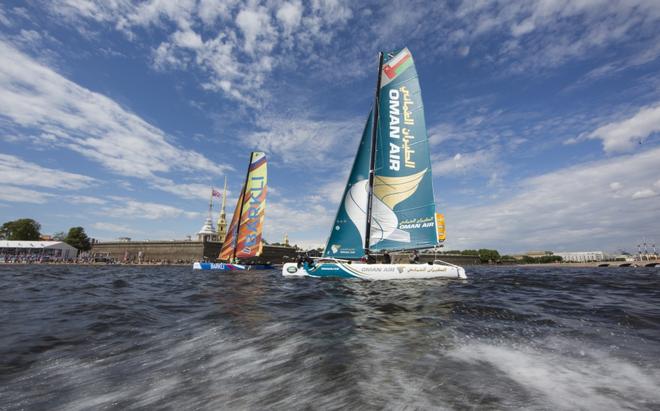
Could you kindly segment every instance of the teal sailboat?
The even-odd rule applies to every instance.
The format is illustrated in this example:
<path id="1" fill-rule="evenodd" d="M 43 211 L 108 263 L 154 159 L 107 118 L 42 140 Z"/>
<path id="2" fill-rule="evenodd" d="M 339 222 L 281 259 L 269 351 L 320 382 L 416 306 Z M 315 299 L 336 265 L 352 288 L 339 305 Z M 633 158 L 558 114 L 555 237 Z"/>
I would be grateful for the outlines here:
<path id="1" fill-rule="evenodd" d="M 366 123 L 350 175 L 322 258 L 314 266 L 288 263 L 283 268 L 283 276 L 338 277 L 372 279 L 425 278 L 438 277 L 466 278 L 464 268 L 438 261 L 431 264 L 362 264 L 354 260 L 365 260 L 371 254 L 387 251 L 427 249 L 437 246 L 439 239 L 433 190 L 430 154 L 419 81 L 410 50 L 405 48 L 395 52 L 379 53 L 379 67 L 375 101 Z"/>

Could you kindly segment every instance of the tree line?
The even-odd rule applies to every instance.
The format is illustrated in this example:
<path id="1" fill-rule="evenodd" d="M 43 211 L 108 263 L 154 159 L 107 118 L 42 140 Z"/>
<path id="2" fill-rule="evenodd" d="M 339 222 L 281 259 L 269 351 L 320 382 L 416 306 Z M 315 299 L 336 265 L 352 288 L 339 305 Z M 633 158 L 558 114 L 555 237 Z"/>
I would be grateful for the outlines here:
<path id="1" fill-rule="evenodd" d="M 21 241 L 37 241 L 41 239 L 42 235 L 40 231 L 42 226 L 35 220 L 28 218 L 24 218 L 6 222 L 0 227 L 0 240 Z M 58 241 L 62 241 L 82 251 L 86 251 L 90 250 L 92 245 L 91 240 L 87 235 L 83 227 L 71 227 L 66 234 L 63 232 L 58 232 L 53 235 L 53 240 Z"/>
<path id="2" fill-rule="evenodd" d="M 466 250 L 455 250 L 445 251 L 444 254 L 455 254 L 478 257 L 482 263 L 521 263 L 526 264 L 545 263 L 562 262 L 562 256 L 551 255 L 547 255 L 539 257 L 522 256 L 520 260 L 508 255 L 501 255 L 497 250 L 489 249 L 481 249 L 477 250 L 471 249 Z"/>

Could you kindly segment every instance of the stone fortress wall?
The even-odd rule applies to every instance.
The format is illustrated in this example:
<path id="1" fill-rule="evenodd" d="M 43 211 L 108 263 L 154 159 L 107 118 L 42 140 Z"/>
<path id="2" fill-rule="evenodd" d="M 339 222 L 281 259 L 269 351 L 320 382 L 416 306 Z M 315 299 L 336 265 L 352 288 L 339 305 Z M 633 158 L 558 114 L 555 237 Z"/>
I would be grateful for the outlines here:
<path id="1" fill-rule="evenodd" d="M 212 262 L 216 259 L 222 246 L 221 242 L 199 241 L 118 241 L 116 242 L 100 242 L 93 244 L 91 254 L 99 258 L 108 257 L 119 262 L 126 260 L 130 262 L 147 262 L 191 263 L 205 258 Z M 293 247 L 264 245 L 262 255 L 249 262 L 270 262 L 276 264 L 281 263 L 286 259 L 294 259 L 297 253 Z"/>

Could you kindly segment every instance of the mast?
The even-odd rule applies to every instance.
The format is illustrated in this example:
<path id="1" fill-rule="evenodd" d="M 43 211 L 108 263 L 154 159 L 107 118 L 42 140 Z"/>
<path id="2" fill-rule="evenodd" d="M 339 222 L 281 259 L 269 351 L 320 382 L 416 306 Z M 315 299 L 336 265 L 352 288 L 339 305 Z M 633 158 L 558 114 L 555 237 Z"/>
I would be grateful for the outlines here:
<path id="1" fill-rule="evenodd" d="M 374 105 L 371 142 L 370 151 L 369 179 L 368 184 L 368 199 L 366 221 L 365 246 L 365 254 L 369 255 L 370 241 L 371 222 L 372 216 L 372 205 L 373 191 L 375 172 L 376 148 L 378 123 L 379 117 L 379 103 L 381 83 L 381 75 L 383 63 L 383 52 L 379 52 L 379 64 L 375 97 L 375 101 Z"/>
<path id="2" fill-rule="evenodd" d="M 238 236 L 240 232 L 240 228 L 245 198 L 249 174 L 250 174 L 250 168 L 254 154 L 252 151 L 249 161 L 244 184 L 242 190 L 243 190 L 241 198 L 240 210 L 239 211 L 236 229 L 236 233 L 234 241 L 238 244 L 239 240 Z M 237 251 L 236 246 L 234 246 L 232 259 L 236 258 Z"/>

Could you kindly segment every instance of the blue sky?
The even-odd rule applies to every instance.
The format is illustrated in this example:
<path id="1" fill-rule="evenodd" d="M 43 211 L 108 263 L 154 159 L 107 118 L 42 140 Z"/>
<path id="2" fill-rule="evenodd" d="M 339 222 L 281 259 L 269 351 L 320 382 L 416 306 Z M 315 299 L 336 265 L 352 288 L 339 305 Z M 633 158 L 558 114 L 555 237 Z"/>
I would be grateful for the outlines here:
<path id="1" fill-rule="evenodd" d="M 293 243 L 306 246 L 324 245 L 373 99 L 378 51 L 408 47 L 414 55 L 424 97 L 426 120 L 431 140 L 435 192 L 439 210 L 447 214 L 448 248 L 496 248 L 507 253 L 536 249 L 561 251 L 633 249 L 641 240 L 660 241 L 660 2 L 639 0 L 398 2 L 308 1 L 112 1 L 70 0 L 54 1 L 3 2 L 0 11 L 0 221 L 30 217 L 39 221 L 45 234 L 80 225 L 94 238 L 181 239 L 198 231 L 206 214 L 210 186 L 220 187 L 226 175 L 229 182 L 231 211 L 252 149 L 265 151 L 269 159 L 269 194 L 264 238 L 279 242 L 286 231 Z"/>

